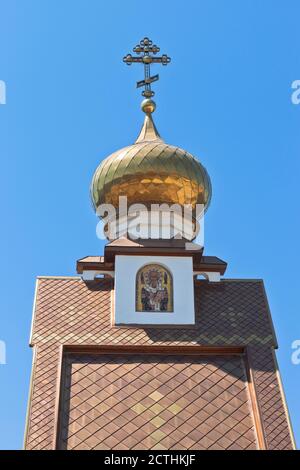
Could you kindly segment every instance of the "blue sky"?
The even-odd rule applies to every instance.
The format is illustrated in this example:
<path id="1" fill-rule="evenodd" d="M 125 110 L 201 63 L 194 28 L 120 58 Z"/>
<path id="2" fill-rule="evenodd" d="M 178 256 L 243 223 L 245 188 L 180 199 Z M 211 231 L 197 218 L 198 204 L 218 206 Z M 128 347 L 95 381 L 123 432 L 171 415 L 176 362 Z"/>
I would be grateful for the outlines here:
<path id="1" fill-rule="evenodd" d="M 155 115 L 157 127 L 166 141 L 182 147 L 197 155 L 206 167 L 212 179 L 213 199 L 206 217 L 205 252 L 228 260 L 227 277 L 264 278 L 280 348 L 277 354 L 296 437 L 300 444 L 300 412 L 299 401 L 300 367 L 291 363 L 291 343 L 300 337 L 299 312 L 299 241 L 300 107 L 291 103 L 291 82 L 300 78 L 299 29 L 300 2 L 296 0 L 224 0 L 152 1 L 147 5 L 135 0 L 60 0 L 0 0 L 0 77 L 7 85 L 7 105 L 0 105 L 1 205 L 1 310 L 0 339 L 6 342 L 8 364 L 0 366 L 0 449 L 19 449 L 22 445 L 32 354 L 28 345 L 35 280 L 36 275 L 73 275 L 78 257 L 102 254 L 103 243 L 96 238 L 96 219 L 89 200 L 89 184 L 97 164 L 111 152 L 134 141 L 142 122 L 139 93 L 135 88 L 135 81 L 142 78 L 142 67 L 123 65 L 122 58 L 146 34 L 172 57 L 172 64 L 159 70 L 161 80 L 155 85 L 157 108 Z"/>

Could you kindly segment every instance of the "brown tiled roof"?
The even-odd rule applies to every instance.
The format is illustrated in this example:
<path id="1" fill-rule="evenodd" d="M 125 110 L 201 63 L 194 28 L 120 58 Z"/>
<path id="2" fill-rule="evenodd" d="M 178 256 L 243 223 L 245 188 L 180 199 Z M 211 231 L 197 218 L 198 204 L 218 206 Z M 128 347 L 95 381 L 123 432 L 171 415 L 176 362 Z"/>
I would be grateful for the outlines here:
<path id="1" fill-rule="evenodd" d="M 36 310 L 32 340 L 32 344 L 51 341 L 68 343 L 91 344 L 97 343 L 108 344 L 112 341 L 124 344 L 184 344 L 189 343 L 205 345 L 244 345 L 251 344 L 276 346 L 276 341 L 270 319 L 262 281 L 235 281 L 226 280 L 212 284 L 206 281 L 195 281 L 196 317 L 196 326 L 192 328 L 182 328 L 154 327 L 135 329 L 129 328 L 111 328 L 110 307 L 111 303 L 112 281 L 100 279 L 93 281 L 85 282 L 79 278 L 60 279 L 44 278 L 38 280 L 38 292 L 36 302 Z M 66 331 L 68 337 L 66 341 Z"/>
<path id="2" fill-rule="evenodd" d="M 259 413 L 263 438 L 267 449 L 289 449 L 293 446 L 272 350 L 276 344 L 262 281 L 226 280 L 219 283 L 195 281 L 196 315 L 196 326 L 191 328 L 169 328 L 163 327 L 139 328 L 111 326 L 111 308 L 113 281 L 105 278 L 85 283 L 81 278 L 40 278 L 38 282 L 32 340 L 35 350 L 34 371 L 26 443 L 26 449 L 51 449 L 57 446 L 55 431 L 58 410 L 56 406 L 60 373 L 59 365 L 62 361 L 60 344 L 75 347 L 145 347 L 215 347 L 246 346 L 255 396 L 258 403 L 258 412 L 254 410 L 249 388 L 245 386 L 244 356 L 195 356 L 188 358 L 178 354 L 171 358 L 147 355 L 122 355 L 121 359 L 105 353 L 101 357 L 91 352 L 64 353 L 63 377 L 68 381 L 71 373 L 73 387 L 64 387 L 64 399 L 60 404 L 59 446 L 70 448 L 113 447 L 125 439 L 121 431 L 114 437 L 128 419 L 134 422 L 128 429 L 135 447 L 146 443 L 147 448 L 175 446 L 180 440 L 182 448 L 220 448 L 229 447 L 254 448 L 257 444 L 253 426 L 255 413 Z M 172 416 L 168 393 L 173 393 L 172 400 L 183 408 Z M 164 423 L 150 408 L 157 403 L 162 406 Z M 135 429 L 137 425 L 149 431 L 136 442 Z M 145 396 L 137 394 L 129 387 L 136 379 L 135 388 L 145 387 Z M 114 401 L 114 393 L 123 394 L 125 409 Z M 197 404 L 191 416 L 190 405 L 183 400 L 186 395 Z M 226 406 L 232 393 L 237 395 L 234 399 L 235 412 Z M 192 376 L 195 372 L 200 387 L 196 396 Z M 164 367 L 166 359 L 172 361 L 172 366 L 162 371 L 157 366 Z M 102 434 L 91 422 L 99 423 L 103 417 Z M 176 373 L 178 366 L 189 378 L 182 382 L 182 375 Z M 69 428 L 69 439 L 62 431 L 67 424 Z M 153 401 L 155 390 L 164 395 Z M 92 440 L 91 433 L 98 432 L 98 440 Z M 207 399 L 207 406 L 200 401 L 204 394 Z M 114 417 L 118 423 L 118 431 L 113 425 Z M 190 438 L 191 426 L 196 430 Z M 186 423 L 186 428 L 180 428 L 180 423 Z M 125 448 L 132 448 L 128 440 Z M 143 384 L 143 373 L 148 378 Z M 187 439 L 181 437 L 184 429 Z M 231 415 L 241 408 L 241 413 Z M 238 437 L 234 431 L 238 425 Z M 104 371 L 106 380 L 101 380 Z M 135 370 L 136 378 L 131 377 Z"/>
<path id="3" fill-rule="evenodd" d="M 113 449 L 124 450 L 128 449 L 171 450 L 192 449 L 256 449 L 257 445 L 246 382 L 245 371 L 241 358 L 236 356 L 216 357 L 137 355 L 66 354 L 64 372 L 64 389 L 60 419 L 62 424 L 59 437 L 58 449 Z"/>

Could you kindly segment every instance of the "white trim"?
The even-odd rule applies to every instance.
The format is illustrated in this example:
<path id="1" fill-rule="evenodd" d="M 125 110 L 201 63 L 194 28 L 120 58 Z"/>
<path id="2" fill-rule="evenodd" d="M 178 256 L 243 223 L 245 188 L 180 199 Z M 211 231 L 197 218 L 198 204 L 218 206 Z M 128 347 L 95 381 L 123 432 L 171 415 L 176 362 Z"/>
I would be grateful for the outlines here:
<path id="1" fill-rule="evenodd" d="M 202 275 L 210 282 L 220 282 L 221 278 L 221 274 L 220 272 L 216 272 L 198 271 L 194 271 L 194 275 Z"/>
<path id="2" fill-rule="evenodd" d="M 33 383 L 35 374 L 35 368 L 37 352 L 37 346 L 33 347 L 32 361 L 30 378 L 28 395 L 26 411 L 25 426 L 23 438 L 23 449 L 26 450 L 28 434 L 29 432 L 29 421 L 32 402 Z"/>
<path id="3" fill-rule="evenodd" d="M 115 260 L 115 325 L 133 324 L 148 325 L 195 325 L 194 295 L 193 264 L 192 257 L 160 256 L 120 255 L 116 255 Z M 173 312 L 157 312 L 153 311 L 141 312 L 136 312 L 136 275 L 143 266 L 154 263 L 166 267 L 172 275 L 173 281 Z"/>
<path id="4" fill-rule="evenodd" d="M 38 290 L 39 278 L 36 279 L 35 287 L 34 298 L 32 310 L 31 323 L 30 333 L 29 340 L 29 345 L 32 345 L 33 336 L 33 332 L 35 321 L 35 314 L 36 306 L 37 294 Z"/>
<path id="5" fill-rule="evenodd" d="M 292 425 L 289 411 L 287 403 L 284 389 L 280 371 L 279 368 L 276 353 L 274 349 L 272 349 L 272 352 L 276 368 L 276 374 L 279 386 L 281 396 L 285 412 L 289 430 L 292 443 L 294 450 L 297 450 L 297 448 L 294 434 Z"/>
<path id="6" fill-rule="evenodd" d="M 84 270 L 82 274 L 82 279 L 86 281 L 89 281 L 94 280 L 97 275 L 108 275 L 112 277 L 114 277 L 114 271 L 100 270 Z"/>

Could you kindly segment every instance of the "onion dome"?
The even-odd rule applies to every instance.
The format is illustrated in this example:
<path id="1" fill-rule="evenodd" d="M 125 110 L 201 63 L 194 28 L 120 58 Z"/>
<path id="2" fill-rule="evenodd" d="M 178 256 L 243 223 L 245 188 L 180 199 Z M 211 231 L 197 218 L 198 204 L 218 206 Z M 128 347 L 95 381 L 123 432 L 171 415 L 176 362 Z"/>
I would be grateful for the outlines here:
<path id="1" fill-rule="evenodd" d="M 91 196 L 95 211 L 102 203 L 111 204 L 118 210 L 120 196 L 127 196 L 127 204 L 143 203 L 149 210 L 152 204 L 178 204 L 182 206 L 189 204 L 195 209 L 196 204 L 203 204 L 206 211 L 210 202 L 212 190 L 209 176 L 203 165 L 190 153 L 176 146 L 165 143 L 159 134 L 152 118 L 152 113 L 155 109 L 155 102 L 151 99 L 145 99 L 142 103 L 142 109 L 145 113 L 144 123 L 139 135 L 134 144 L 123 148 L 115 152 L 101 162 L 94 174 L 91 186 Z"/>

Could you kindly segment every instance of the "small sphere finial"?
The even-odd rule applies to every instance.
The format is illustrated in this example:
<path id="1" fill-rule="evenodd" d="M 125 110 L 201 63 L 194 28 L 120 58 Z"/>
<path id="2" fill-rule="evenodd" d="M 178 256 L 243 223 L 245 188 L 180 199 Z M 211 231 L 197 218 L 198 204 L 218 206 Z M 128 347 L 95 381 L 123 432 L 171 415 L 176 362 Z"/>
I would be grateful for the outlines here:
<path id="1" fill-rule="evenodd" d="M 156 103 L 151 99 L 147 98 L 142 101 L 141 106 L 142 111 L 147 114 L 150 114 L 154 112 L 156 108 Z"/>

